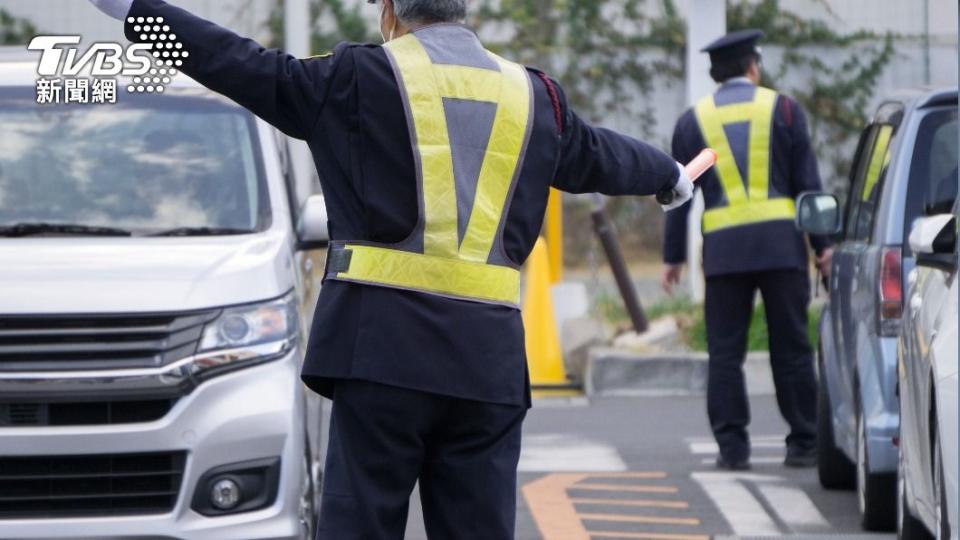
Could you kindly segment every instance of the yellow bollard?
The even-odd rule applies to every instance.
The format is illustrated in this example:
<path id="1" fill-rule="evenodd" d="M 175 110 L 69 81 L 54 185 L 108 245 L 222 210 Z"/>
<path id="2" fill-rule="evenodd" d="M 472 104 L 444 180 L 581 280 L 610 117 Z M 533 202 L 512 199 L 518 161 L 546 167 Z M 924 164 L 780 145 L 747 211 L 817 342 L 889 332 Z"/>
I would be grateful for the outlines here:
<path id="1" fill-rule="evenodd" d="M 570 383 L 566 376 L 556 324 L 551 293 L 551 276 L 549 255 L 546 241 L 541 237 L 537 241 L 526 265 L 525 291 L 522 315 L 525 329 L 527 358 L 531 384 L 534 388 L 569 387 Z"/>
<path id="2" fill-rule="evenodd" d="M 563 259 L 563 231 L 562 192 L 554 188 L 550 188 L 546 216 L 545 231 L 549 255 L 551 284 L 559 283 L 562 279 Z"/>

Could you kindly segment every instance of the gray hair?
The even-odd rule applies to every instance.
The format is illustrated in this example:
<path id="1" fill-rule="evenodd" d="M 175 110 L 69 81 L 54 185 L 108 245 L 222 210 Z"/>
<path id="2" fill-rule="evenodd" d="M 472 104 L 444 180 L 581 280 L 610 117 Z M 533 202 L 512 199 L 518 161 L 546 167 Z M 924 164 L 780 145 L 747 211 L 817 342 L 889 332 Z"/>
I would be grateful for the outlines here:
<path id="1" fill-rule="evenodd" d="M 466 17 L 466 0 L 393 0 L 394 12 L 397 18 L 405 24 L 416 23 L 425 24 L 451 22 L 462 22 Z"/>

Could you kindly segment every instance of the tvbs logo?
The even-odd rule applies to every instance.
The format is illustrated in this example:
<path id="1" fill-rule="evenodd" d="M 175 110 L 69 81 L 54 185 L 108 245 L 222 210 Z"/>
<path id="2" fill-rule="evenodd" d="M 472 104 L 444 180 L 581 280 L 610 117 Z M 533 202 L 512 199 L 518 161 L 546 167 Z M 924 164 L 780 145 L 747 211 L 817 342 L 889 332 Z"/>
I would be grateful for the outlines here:
<path id="1" fill-rule="evenodd" d="M 150 39 L 153 35 L 143 36 L 150 42 L 133 44 L 125 47 L 117 43 L 105 42 L 93 43 L 84 52 L 79 48 L 81 36 L 69 35 L 37 36 L 28 44 L 28 50 L 41 52 L 37 68 L 37 104 L 56 104 L 117 103 L 117 77 L 131 78 L 126 90 L 131 93 L 162 93 L 173 77 L 182 63 L 180 58 L 188 55 L 172 34 L 163 34 L 163 39 Z"/>
<path id="2" fill-rule="evenodd" d="M 81 56 L 79 51 L 80 36 L 36 36 L 28 46 L 28 50 L 41 51 L 41 56 L 37 71 L 41 77 L 59 76 L 77 76 L 88 71 L 92 77 L 115 77 L 120 75 L 132 77 L 146 74 L 152 65 L 150 52 L 153 47 L 150 43 L 129 45 L 126 49 L 117 43 L 94 43 Z"/>

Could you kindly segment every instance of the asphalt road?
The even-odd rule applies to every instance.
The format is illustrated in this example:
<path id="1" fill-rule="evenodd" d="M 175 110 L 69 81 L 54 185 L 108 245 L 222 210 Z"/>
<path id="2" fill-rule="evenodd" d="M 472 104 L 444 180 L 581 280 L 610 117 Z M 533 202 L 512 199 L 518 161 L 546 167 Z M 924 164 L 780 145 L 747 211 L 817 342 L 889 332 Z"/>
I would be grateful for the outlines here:
<path id="1" fill-rule="evenodd" d="M 717 452 L 707 427 L 703 397 L 667 397 L 546 399 L 537 400 L 526 421 L 519 479 L 517 538 L 525 540 L 607 540 L 629 538 L 656 540 L 705 540 L 712 536 L 765 537 L 791 535 L 823 537 L 861 535 L 853 492 L 828 492 L 819 487 L 814 469 L 786 469 L 782 464 L 786 426 L 781 420 L 773 396 L 751 397 L 752 411 L 753 470 L 742 473 L 720 473 L 712 466 Z M 415 492 L 408 527 L 408 539 L 426 539 Z"/>

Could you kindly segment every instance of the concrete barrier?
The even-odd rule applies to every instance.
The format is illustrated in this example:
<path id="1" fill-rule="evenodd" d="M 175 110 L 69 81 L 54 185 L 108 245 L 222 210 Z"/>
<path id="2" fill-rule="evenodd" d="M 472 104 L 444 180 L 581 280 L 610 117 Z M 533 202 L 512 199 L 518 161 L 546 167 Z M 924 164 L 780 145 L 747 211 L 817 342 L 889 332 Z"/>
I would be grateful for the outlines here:
<path id="1" fill-rule="evenodd" d="M 666 353 L 650 353 L 603 347 L 590 349 L 585 374 L 585 392 L 591 396 L 680 395 L 705 395 L 708 369 L 708 354 L 701 352 Z M 771 395 L 774 391 L 768 353 L 748 353 L 744 368 L 748 393 L 752 395 Z"/>

